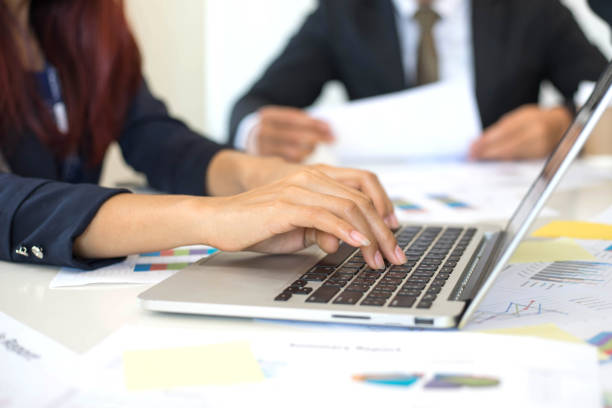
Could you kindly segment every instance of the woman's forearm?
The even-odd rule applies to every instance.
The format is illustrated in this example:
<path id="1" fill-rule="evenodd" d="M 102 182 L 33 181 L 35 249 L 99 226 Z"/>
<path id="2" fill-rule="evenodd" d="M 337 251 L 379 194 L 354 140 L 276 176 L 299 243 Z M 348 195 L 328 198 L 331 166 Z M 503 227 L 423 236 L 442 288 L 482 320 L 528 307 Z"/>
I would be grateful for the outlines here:
<path id="1" fill-rule="evenodd" d="M 172 195 L 149 195 L 121 194 L 110 199 L 104 203 L 88 227 L 75 241 L 73 248 L 75 255 L 85 258 L 107 258 L 194 244 L 208 244 L 214 240 L 219 227 L 212 221 L 220 216 L 221 198 Z M 281 159 L 250 156 L 233 150 L 223 150 L 214 157 L 209 166 L 207 173 L 208 194 L 214 196 L 227 196 L 234 195 L 282 176 L 294 167 L 286 164 Z"/>
<path id="2" fill-rule="evenodd" d="M 224 251 L 252 250 L 275 253 L 292 253 L 315 243 L 328 252 L 336 252 L 340 240 L 362 249 L 366 262 L 373 268 L 384 268 L 383 256 L 398 265 L 407 261 L 389 228 L 389 223 L 397 225 L 392 216 L 394 208 L 374 174 L 357 170 L 326 168 L 305 168 L 295 173 L 294 167 L 269 159 L 260 159 L 230 151 L 219 153 L 211 165 L 216 178 L 224 178 L 228 185 L 212 185 L 212 194 L 229 194 L 276 177 L 288 172 L 290 175 L 268 185 L 227 197 L 209 197 L 119 194 L 107 200 L 100 208 L 88 227 L 75 241 L 73 249 L 75 255 L 84 258 L 109 258 L 193 244 L 207 244 Z M 345 182 L 343 183 L 327 175 L 324 170 Z M 356 185 L 359 190 L 347 186 Z"/>
<path id="3" fill-rule="evenodd" d="M 110 258 L 186 245 L 205 243 L 202 231 L 206 229 L 208 203 L 216 199 L 187 196 L 121 194 L 111 198 L 103 204 L 85 231 L 75 240 L 73 248 L 75 255 L 85 258 Z"/>

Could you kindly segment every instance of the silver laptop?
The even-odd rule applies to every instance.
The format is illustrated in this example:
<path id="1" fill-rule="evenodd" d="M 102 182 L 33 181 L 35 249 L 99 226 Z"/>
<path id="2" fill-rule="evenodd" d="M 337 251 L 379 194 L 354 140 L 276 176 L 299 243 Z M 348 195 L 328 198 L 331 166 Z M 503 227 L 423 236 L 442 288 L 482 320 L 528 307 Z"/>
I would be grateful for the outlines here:
<path id="1" fill-rule="evenodd" d="M 497 230 L 476 225 L 405 225 L 396 232 L 397 241 L 407 254 L 408 264 L 401 266 L 388 265 L 385 270 L 372 270 L 365 263 L 358 250 L 343 244 L 336 254 L 327 255 L 314 247 L 292 255 L 264 255 L 253 253 L 220 253 L 201 260 L 139 295 L 143 308 L 156 311 L 242 317 L 327 322 L 337 322 L 387 326 L 439 328 L 463 327 L 477 308 L 560 180 L 583 146 L 611 99 L 612 63 L 598 82 L 592 95 L 580 111 L 520 204 L 504 230 Z"/>

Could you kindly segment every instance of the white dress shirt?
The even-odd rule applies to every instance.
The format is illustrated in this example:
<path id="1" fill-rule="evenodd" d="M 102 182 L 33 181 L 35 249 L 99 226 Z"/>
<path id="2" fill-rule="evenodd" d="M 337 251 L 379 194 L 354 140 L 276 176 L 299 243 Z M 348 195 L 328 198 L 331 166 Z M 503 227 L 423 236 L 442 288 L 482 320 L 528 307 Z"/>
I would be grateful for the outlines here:
<path id="1" fill-rule="evenodd" d="M 471 0 L 433 0 L 431 6 L 442 18 L 433 26 L 433 32 L 439 64 L 439 79 L 443 81 L 448 80 L 463 80 L 474 84 L 473 44 L 472 39 L 471 8 Z M 418 23 L 413 17 L 419 7 L 419 0 L 392 0 L 396 10 L 396 21 L 406 82 L 413 85 L 416 81 L 417 59 L 418 45 L 420 37 L 420 29 Z M 257 155 L 256 130 L 259 123 L 257 113 L 255 112 L 243 118 L 238 127 L 235 142 L 235 147 Z"/>

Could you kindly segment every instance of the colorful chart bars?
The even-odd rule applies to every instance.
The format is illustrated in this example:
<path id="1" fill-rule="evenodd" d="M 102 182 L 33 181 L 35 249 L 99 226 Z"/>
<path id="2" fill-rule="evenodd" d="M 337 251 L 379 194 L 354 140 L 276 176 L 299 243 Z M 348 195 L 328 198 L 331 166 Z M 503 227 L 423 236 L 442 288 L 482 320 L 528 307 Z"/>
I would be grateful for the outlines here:
<path id="1" fill-rule="evenodd" d="M 569 261 L 555 262 L 540 271 L 530 278 L 534 280 L 565 284 L 603 285 L 609 281 L 612 274 L 612 264 L 592 262 Z"/>
<path id="2" fill-rule="evenodd" d="M 194 249 L 173 249 L 155 252 L 145 253 L 141 254 L 141 256 L 146 257 L 175 256 L 203 255 L 209 255 L 217 251 L 215 248 L 198 248 Z"/>
<path id="3" fill-rule="evenodd" d="M 407 387 L 411 386 L 417 382 L 423 375 L 421 374 L 402 374 L 396 373 L 394 374 L 365 374 L 353 375 L 352 378 L 355 381 L 372 384 L 390 386 Z"/>
<path id="4" fill-rule="evenodd" d="M 162 271 L 163 270 L 179 270 L 187 267 L 191 263 L 184 262 L 180 263 L 162 263 L 136 264 L 134 268 L 134 272 Z"/>
<path id="5" fill-rule="evenodd" d="M 464 202 L 454 199 L 448 195 L 444 194 L 433 194 L 429 196 L 430 198 L 440 202 L 450 208 L 455 209 L 466 209 L 470 208 L 470 205 Z"/>
<path id="6" fill-rule="evenodd" d="M 609 356 L 608 361 L 612 361 L 612 332 L 603 332 L 598 334 L 592 338 L 588 340 L 588 344 L 589 343 L 597 347 L 599 351 Z"/>
<path id="7" fill-rule="evenodd" d="M 465 387 L 474 388 L 480 388 L 495 387 L 500 384 L 500 380 L 492 377 L 487 377 L 467 375 L 441 374 L 436 374 L 433 379 L 428 382 L 425 386 L 425 388 L 434 389 L 453 389 Z"/>
<path id="8" fill-rule="evenodd" d="M 400 210 L 414 212 L 423 212 L 424 208 L 417 204 L 403 199 L 393 199 L 392 201 L 395 207 L 399 208 Z"/>

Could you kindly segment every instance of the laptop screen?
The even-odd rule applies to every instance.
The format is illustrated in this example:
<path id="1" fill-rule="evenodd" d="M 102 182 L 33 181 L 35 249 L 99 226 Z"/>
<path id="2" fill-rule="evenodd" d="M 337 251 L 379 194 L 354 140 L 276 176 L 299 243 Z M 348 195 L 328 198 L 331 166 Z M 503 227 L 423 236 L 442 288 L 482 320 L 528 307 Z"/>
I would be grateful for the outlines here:
<path id="1" fill-rule="evenodd" d="M 550 155 L 541 172 L 525 196 L 508 223 L 497 251 L 492 259 L 494 267 L 469 306 L 459 324 L 460 329 L 465 325 L 484 297 L 500 272 L 508 261 L 522 239 L 541 210 L 554 189 L 558 184 L 574 159 L 579 153 L 604 111 L 612 100 L 612 64 L 610 64 L 603 73 L 589 99 L 579 112 L 554 151 Z"/>
<path id="2" fill-rule="evenodd" d="M 597 84 L 591 96 L 575 118 L 556 148 L 549 157 L 542 170 L 506 226 L 506 233 L 502 242 L 500 256 L 504 255 L 510 249 L 512 253 L 514 248 L 526 233 L 528 229 L 552 192 L 559 182 L 574 159 L 579 153 L 612 97 L 612 63 L 607 68 Z"/>

